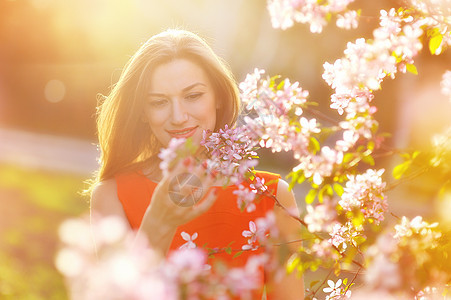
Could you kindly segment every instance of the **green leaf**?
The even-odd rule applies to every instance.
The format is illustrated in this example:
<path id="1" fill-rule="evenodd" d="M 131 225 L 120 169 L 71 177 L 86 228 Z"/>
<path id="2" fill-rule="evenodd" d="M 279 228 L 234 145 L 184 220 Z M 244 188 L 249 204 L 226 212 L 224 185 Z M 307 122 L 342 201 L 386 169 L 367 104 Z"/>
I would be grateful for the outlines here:
<path id="1" fill-rule="evenodd" d="M 340 184 L 336 183 L 334 183 L 333 188 L 336 194 L 340 197 L 341 197 L 344 191 L 344 189 Z"/>
<path id="2" fill-rule="evenodd" d="M 230 255 L 232 251 L 233 250 L 229 247 L 228 247 L 224 249 L 226 253 Z"/>
<path id="3" fill-rule="evenodd" d="M 343 163 L 345 163 L 345 164 L 351 161 L 354 157 L 355 156 L 351 153 L 346 153 L 343 158 Z"/>
<path id="4" fill-rule="evenodd" d="M 318 201 L 321 203 L 323 203 L 323 195 L 325 191 L 325 186 L 323 186 L 320 190 L 318 194 Z"/>
<path id="5" fill-rule="evenodd" d="M 357 214 L 359 215 L 354 215 L 354 216 L 351 221 L 354 226 L 355 227 L 357 228 L 364 224 L 365 219 L 363 214 L 361 213 Z"/>
<path id="6" fill-rule="evenodd" d="M 437 51 L 441 44 L 443 39 L 443 36 L 438 32 L 437 32 L 430 38 L 429 43 L 429 49 L 431 53 L 431 54 L 436 55 L 440 54 L 440 52 L 437 53 Z"/>
<path id="7" fill-rule="evenodd" d="M 244 252 L 242 251 L 240 251 L 236 253 L 233 257 L 234 258 L 238 257 L 239 256 Z"/>
<path id="8" fill-rule="evenodd" d="M 282 80 L 278 85 L 276 89 L 279 90 L 280 90 L 284 87 L 285 81 L 286 80 Z"/>
<path id="9" fill-rule="evenodd" d="M 416 66 L 412 64 L 407 63 L 406 66 L 406 70 L 411 73 L 415 75 L 418 75 L 418 72 Z"/>
<path id="10" fill-rule="evenodd" d="M 355 238 L 354 236 L 354 241 L 355 241 L 357 245 L 360 245 L 366 241 L 366 238 L 363 236 L 356 236 Z"/>
<path id="11" fill-rule="evenodd" d="M 319 281 L 320 280 L 315 280 L 311 282 L 310 281 L 309 287 L 310 285 L 310 289 L 312 289 L 314 285 L 315 286 Z"/>
<path id="12" fill-rule="evenodd" d="M 288 273 L 292 273 L 296 268 L 299 264 L 300 263 L 300 259 L 298 255 L 297 257 L 297 254 L 293 254 L 288 260 L 286 265 L 286 269 Z"/>
<path id="13" fill-rule="evenodd" d="M 416 151 L 412 154 L 411 158 L 412 156 L 412 160 L 413 160 L 422 152 L 418 151 Z"/>
<path id="14" fill-rule="evenodd" d="M 362 157 L 362 161 L 372 166 L 376 165 L 375 164 L 374 158 L 370 155 L 367 155 Z"/>
<path id="15" fill-rule="evenodd" d="M 411 163 L 410 159 L 409 161 L 406 161 L 394 167 L 392 174 L 395 179 L 400 179 L 406 171 L 407 171 L 411 164 Z"/>
<path id="16" fill-rule="evenodd" d="M 306 204 L 312 204 L 315 199 L 318 192 L 318 190 L 316 189 L 311 189 L 306 196 L 305 199 Z"/>
<path id="17" fill-rule="evenodd" d="M 329 184 L 325 184 L 321 189 L 319 192 L 318 197 L 319 202 L 322 203 L 323 203 L 324 192 L 325 194 L 331 196 L 333 195 L 333 191 L 331 185 Z"/>
<path id="18" fill-rule="evenodd" d="M 306 178 L 305 178 L 304 174 L 301 174 L 297 180 L 297 183 L 300 184 L 304 182 Z"/>
<path id="19" fill-rule="evenodd" d="M 320 149 L 320 144 L 316 138 L 312 137 L 311 136 L 309 143 L 309 150 L 311 150 L 315 155 Z"/>

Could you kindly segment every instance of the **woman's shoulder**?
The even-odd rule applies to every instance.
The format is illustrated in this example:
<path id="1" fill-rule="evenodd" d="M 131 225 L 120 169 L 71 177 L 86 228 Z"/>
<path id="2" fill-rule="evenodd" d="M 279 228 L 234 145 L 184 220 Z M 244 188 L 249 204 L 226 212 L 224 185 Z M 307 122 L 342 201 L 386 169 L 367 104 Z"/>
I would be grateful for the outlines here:
<path id="1" fill-rule="evenodd" d="M 116 191 L 117 187 L 115 178 L 111 178 L 109 179 L 103 180 L 97 183 L 94 187 L 92 191 L 92 198 L 97 198 L 111 195 L 112 193 L 116 193 Z"/>
<path id="2" fill-rule="evenodd" d="M 103 180 L 96 184 L 92 192 L 91 199 L 91 211 L 98 213 L 102 215 L 121 214 L 122 207 L 120 205 L 117 194 L 117 187 L 115 178 Z"/>

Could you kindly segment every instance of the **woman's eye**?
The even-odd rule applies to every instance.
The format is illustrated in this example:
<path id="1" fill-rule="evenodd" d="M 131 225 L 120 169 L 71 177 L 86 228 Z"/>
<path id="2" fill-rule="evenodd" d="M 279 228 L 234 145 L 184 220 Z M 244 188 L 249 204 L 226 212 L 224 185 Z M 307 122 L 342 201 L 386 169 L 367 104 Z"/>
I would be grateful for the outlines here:
<path id="1" fill-rule="evenodd" d="M 167 102 L 167 100 L 165 99 L 153 99 L 155 100 L 150 100 L 149 103 L 152 107 L 159 107 L 164 106 Z"/>
<path id="2" fill-rule="evenodd" d="M 191 93 L 193 94 L 188 94 L 185 98 L 189 100 L 196 100 L 202 96 L 204 94 L 202 93 Z"/>

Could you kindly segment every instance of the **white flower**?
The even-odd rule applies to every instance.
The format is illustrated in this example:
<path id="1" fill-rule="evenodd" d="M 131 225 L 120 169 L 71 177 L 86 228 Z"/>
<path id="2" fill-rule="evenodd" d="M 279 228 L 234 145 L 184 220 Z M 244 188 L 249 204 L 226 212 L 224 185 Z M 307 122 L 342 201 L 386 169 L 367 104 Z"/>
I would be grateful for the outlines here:
<path id="1" fill-rule="evenodd" d="M 184 241 L 185 239 L 186 243 L 179 247 L 179 249 L 193 249 L 197 247 L 194 241 L 198 236 L 198 233 L 196 232 L 191 236 L 187 233 L 186 232 L 182 232 L 181 235 Z"/>

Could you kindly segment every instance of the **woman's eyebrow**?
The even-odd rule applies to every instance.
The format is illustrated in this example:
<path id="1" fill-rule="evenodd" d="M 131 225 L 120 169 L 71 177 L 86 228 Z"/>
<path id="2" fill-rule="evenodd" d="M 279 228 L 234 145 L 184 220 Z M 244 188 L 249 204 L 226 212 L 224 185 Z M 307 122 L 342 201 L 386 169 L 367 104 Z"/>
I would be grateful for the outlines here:
<path id="1" fill-rule="evenodd" d="M 182 92 L 186 92 L 190 90 L 199 85 L 204 86 L 206 87 L 207 85 L 203 83 L 199 82 L 197 82 L 182 89 Z M 162 93 L 157 93 L 149 92 L 148 95 L 152 97 L 164 97 L 167 95 Z"/>
<path id="2" fill-rule="evenodd" d="M 198 83 L 195 83 L 182 89 L 183 93 L 184 92 L 188 91 L 195 87 L 199 85 L 205 86 L 206 88 L 206 85 L 200 82 L 196 82 Z"/>
<path id="3" fill-rule="evenodd" d="M 147 94 L 151 97 L 164 97 L 167 95 L 160 93 L 154 93 L 150 92 Z"/>
<path id="4" fill-rule="evenodd" d="M 195 83 L 190 85 L 182 89 L 182 92 L 186 92 L 194 88 L 199 85 L 205 86 L 206 87 L 207 85 L 201 82 L 197 82 Z M 149 92 L 148 96 L 149 95 L 151 97 L 166 97 L 166 94 L 159 93 L 155 93 Z"/>

